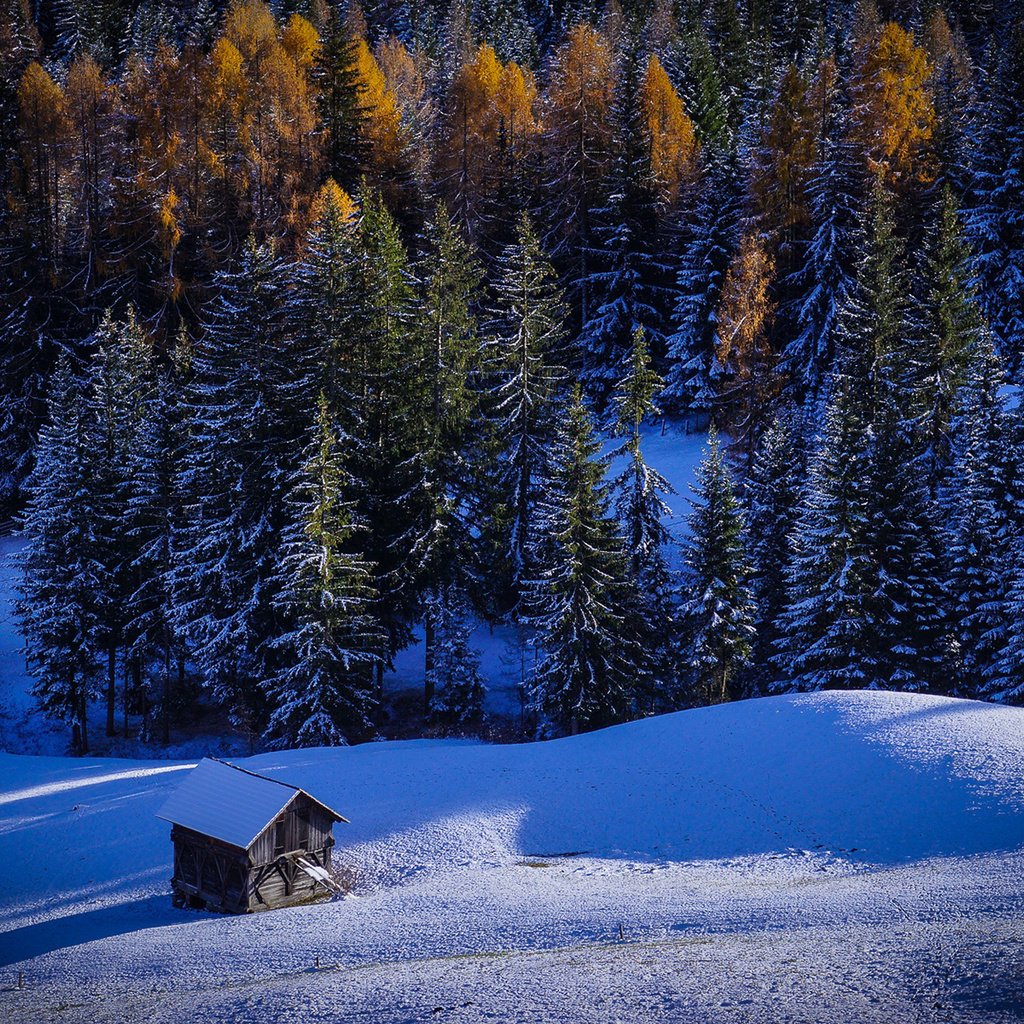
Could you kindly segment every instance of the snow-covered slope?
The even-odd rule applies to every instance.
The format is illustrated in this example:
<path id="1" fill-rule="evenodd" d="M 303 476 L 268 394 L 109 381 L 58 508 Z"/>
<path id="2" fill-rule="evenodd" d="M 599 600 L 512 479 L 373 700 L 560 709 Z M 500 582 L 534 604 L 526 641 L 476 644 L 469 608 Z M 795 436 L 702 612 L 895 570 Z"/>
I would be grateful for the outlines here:
<path id="1" fill-rule="evenodd" d="M 302 1007 L 301 1019 L 334 1019 L 341 1000 L 359 1020 L 453 1019 L 591 1020 L 708 1020 L 730 1003 L 729 1020 L 897 1020 L 897 1006 L 920 1007 L 921 992 L 962 1016 L 921 1012 L 916 1019 L 1013 1019 L 1024 1003 L 1011 989 L 1020 979 L 1022 863 L 1024 840 L 1024 709 L 880 692 L 770 698 L 671 715 L 551 743 L 502 746 L 423 741 L 264 754 L 243 763 L 303 787 L 352 819 L 336 829 L 339 860 L 356 870 L 360 898 L 238 919 L 171 909 L 167 889 L 171 855 L 166 825 L 152 815 L 190 765 L 0 756 L 0 971 L 25 970 L 27 990 L 5 994 L 17 1019 L 76 1020 L 272 1020 Z M 782 997 L 790 972 L 805 960 L 811 979 Z M 831 991 L 835 1012 L 815 1019 L 810 1008 Z M 770 1018 L 756 998 L 777 988 Z M 844 976 L 846 996 L 828 987 Z"/>

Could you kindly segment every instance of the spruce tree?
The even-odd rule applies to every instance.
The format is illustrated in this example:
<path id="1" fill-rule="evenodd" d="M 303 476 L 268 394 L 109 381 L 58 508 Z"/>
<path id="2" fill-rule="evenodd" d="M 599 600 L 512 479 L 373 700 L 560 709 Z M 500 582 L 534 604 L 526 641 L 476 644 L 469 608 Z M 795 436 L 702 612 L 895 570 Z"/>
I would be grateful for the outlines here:
<path id="1" fill-rule="evenodd" d="M 634 333 L 629 370 L 612 396 L 617 412 L 615 433 L 626 438 L 624 442 L 613 454 L 613 458 L 625 458 L 625 467 L 612 483 L 616 512 L 621 525 L 630 572 L 637 590 L 645 630 L 643 640 L 660 677 L 664 679 L 670 675 L 670 637 L 673 611 L 670 574 L 665 553 L 671 541 L 665 520 L 671 513 L 662 495 L 675 493 L 670 483 L 646 462 L 642 449 L 642 424 L 659 413 L 654 399 L 663 387 L 663 381 L 652 366 L 642 328 Z"/>
<path id="2" fill-rule="evenodd" d="M 490 384 L 484 407 L 487 437 L 483 536 L 491 594 L 499 614 L 506 614 L 518 603 L 533 537 L 539 489 L 548 472 L 551 445 L 555 435 L 557 402 L 564 385 L 564 371 L 559 364 L 563 354 L 565 309 L 554 271 L 542 250 L 528 215 L 520 216 L 516 241 L 507 247 L 499 261 L 495 290 L 497 302 L 486 358 L 486 369 Z"/>
<path id="3" fill-rule="evenodd" d="M 967 216 L 968 230 L 976 261 L 975 284 L 983 313 L 994 335 L 997 350 L 1010 370 L 1018 370 L 1024 349 L 1024 251 L 1024 77 L 1024 28 L 1018 24 L 1004 39 L 992 67 L 988 68 L 982 84 L 983 119 L 975 140 L 970 205 Z"/>
<path id="4" fill-rule="evenodd" d="M 476 309 L 479 302 L 482 272 L 473 252 L 441 205 L 427 231 L 427 252 L 420 268 L 425 330 L 430 340 L 425 369 L 430 395 L 430 415 L 423 444 L 426 473 L 426 513 L 414 553 L 427 591 L 424 603 L 425 639 L 425 703 L 428 710 L 433 695 L 431 674 L 435 655 L 436 614 L 445 614 L 452 629 L 457 630 L 459 610 L 447 608 L 445 594 L 463 589 L 471 572 L 473 541 L 466 513 L 472 500 L 469 429 L 477 413 L 479 392 L 476 386 L 479 367 Z"/>
<path id="5" fill-rule="evenodd" d="M 1013 685 L 1004 674 L 1007 654 L 1016 646 L 1007 597 L 1014 559 L 1014 528 L 1002 500 L 1006 487 L 1001 465 L 1002 452 L 1009 442 L 999 390 L 1001 375 L 990 341 L 982 335 L 976 342 L 965 369 L 965 380 L 957 396 L 950 468 L 939 494 L 944 508 L 949 584 L 947 601 L 950 630 L 950 659 L 956 675 L 952 690 L 958 696 L 978 698 L 1000 696 Z"/>
<path id="6" fill-rule="evenodd" d="M 825 400 L 830 375 L 836 370 L 841 353 L 843 333 L 842 321 L 856 294 L 856 259 L 862 245 L 863 227 L 861 216 L 859 156 L 848 137 L 847 110 L 844 96 L 826 87 L 832 72 L 826 67 L 817 86 L 826 101 L 828 114 L 819 149 L 819 156 L 809 188 L 812 225 L 811 236 L 802 261 L 788 286 L 794 290 L 795 335 L 783 349 L 782 370 L 787 374 L 798 399 Z"/>
<path id="7" fill-rule="evenodd" d="M 638 696 L 646 689 L 648 671 L 643 650 L 627 611 L 631 604 L 627 562 L 617 525 L 610 513 L 609 487 L 605 481 L 606 461 L 598 457 L 600 447 L 578 383 L 573 389 L 566 415 L 557 437 L 536 534 L 532 540 L 533 556 L 525 603 L 541 654 L 531 679 L 531 704 L 560 732 L 572 734 L 622 721 L 636 714 Z"/>
<path id="8" fill-rule="evenodd" d="M 375 566 L 378 601 L 375 613 L 389 637 L 389 658 L 407 644 L 423 581 L 417 558 L 417 547 L 430 517 L 429 473 L 425 451 L 431 411 L 429 354 L 422 313 L 408 254 L 396 224 L 378 191 L 368 188 L 364 193 L 352 271 L 354 284 L 350 342 L 353 356 L 352 391 L 354 458 L 351 471 L 360 481 L 358 511 L 367 528 L 364 554 Z"/>
<path id="9" fill-rule="evenodd" d="M 952 192 L 948 186 L 943 191 L 937 223 L 929 240 L 925 268 L 928 291 L 924 301 L 923 330 L 914 333 L 912 355 L 916 413 L 922 438 L 927 448 L 929 487 L 934 495 L 941 473 L 949 461 L 950 431 L 957 394 L 964 381 L 970 358 L 980 344 L 982 321 L 973 290 L 968 282 L 970 250 L 963 238 L 961 224 Z"/>
<path id="10" fill-rule="evenodd" d="M 143 408 L 136 443 L 130 455 L 135 486 L 125 514 L 125 532 L 137 554 L 135 564 L 135 589 L 131 597 L 132 617 L 128 623 L 129 655 L 144 666 L 150 665 L 157 681 L 157 707 L 162 741 L 168 744 L 175 707 L 183 688 L 187 654 L 184 639 L 176 624 L 175 607 L 179 595 L 175 591 L 181 535 L 187 520 L 188 497 L 182 481 L 188 438 L 188 390 L 191 373 L 191 344 L 184 332 L 180 333 L 166 365 L 157 368 L 153 377 L 153 395 Z"/>
<path id="11" fill-rule="evenodd" d="M 369 737 L 377 699 L 374 674 L 386 647 L 386 638 L 372 614 L 374 598 L 372 568 L 358 551 L 360 528 L 350 496 L 352 481 L 345 469 L 345 438 L 338 436 L 326 397 L 321 395 L 305 452 L 285 503 L 288 522 L 283 531 L 274 588 L 274 605 L 282 624 L 269 641 L 278 666 L 267 684 L 271 710 L 265 735 L 279 746 L 338 745 Z"/>
<path id="12" fill-rule="evenodd" d="M 67 356 L 62 356 L 50 385 L 48 422 L 41 428 L 35 468 L 29 480 L 30 497 L 23 524 L 28 541 L 17 608 L 28 666 L 34 679 L 32 692 L 44 714 L 73 724 L 73 745 L 78 753 L 88 753 L 88 704 L 98 693 L 101 652 L 97 645 L 98 624 L 92 476 L 94 440 L 86 403 Z"/>
<path id="13" fill-rule="evenodd" d="M 322 44 L 318 49 L 311 76 L 317 87 L 319 113 L 327 135 L 327 174 L 350 194 L 358 184 L 370 154 L 365 129 L 367 114 L 364 97 L 365 88 L 357 72 L 356 57 L 356 44 L 342 9 L 336 8 L 331 11 Z"/>
<path id="14" fill-rule="evenodd" d="M 796 524 L 804 476 L 802 424 L 794 412 L 789 411 L 776 419 L 761 438 L 744 492 L 749 540 L 748 549 L 751 562 L 751 591 L 756 609 L 756 636 L 752 651 L 750 676 L 755 690 L 766 693 L 774 679 L 773 661 L 782 638 L 780 624 L 789 596 L 787 577 L 793 554 L 791 540 Z"/>
<path id="15" fill-rule="evenodd" d="M 301 258 L 294 269 L 288 311 L 288 327 L 297 340 L 300 356 L 304 359 L 308 392 L 302 399 L 307 408 L 315 405 L 321 393 L 325 394 L 333 416 L 348 431 L 355 431 L 356 394 L 359 389 L 357 355 L 354 339 L 359 311 L 354 270 L 356 238 L 356 210 L 351 198 L 330 178 L 318 196 L 317 213 L 307 237 Z"/>
<path id="16" fill-rule="evenodd" d="M 302 394 L 286 332 L 286 271 L 268 247 L 249 239 L 235 264 L 215 278 L 217 297 L 207 312 L 204 337 L 194 353 L 189 417 L 191 421 L 182 479 L 189 495 L 187 523 L 181 534 L 181 555 L 176 571 L 177 621 L 214 696 L 251 738 L 262 730 L 266 708 L 264 684 L 272 672 L 273 659 L 267 645 L 275 629 L 274 589 L 283 517 L 283 499 L 301 435 L 301 421 L 293 399 Z"/>
<path id="17" fill-rule="evenodd" d="M 714 704 L 740 696 L 741 672 L 749 663 L 754 635 L 754 615 L 744 515 L 717 434 L 711 430 L 708 453 L 697 470 L 696 500 L 691 500 L 690 533 L 684 552 L 684 572 L 681 580 L 680 633 L 684 683 L 694 704 Z"/>
<path id="18" fill-rule="evenodd" d="M 583 362 L 583 379 L 593 400 L 602 409 L 613 387 L 627 370 L 632 336 L 637 329 L 644 329 L 648 345 L 659 354 L 664 353 L 666 321 L 671 305 L 671 271 L 661 251 L 656 187 L 650 159 L 650 147 L 646 144 L 640 93 L 641 63 L 639 53 L 633 52 L 624 57 L 624 69 L 617 84 L 615 110 L 617 124 L 616 157 L 607 201 L 596 213 L 595 244 L 591 259 L 590 287 L 592 316 L 583 323 L 578 345 Z"/>
<path id="19" fill-rule="evenodd" d="M 682 38 L 680 61 L 686 69 L 684 88 L 687 108 L 694 120 L 701 143 L 717 160 L 730 151 L 733 144 L 733 128 L 731 121 L 730 99 L 700 18 L 696 16 L 692 20 L 690 29 Z"/>
<path id="20" fill-rule="evenodd" d="M 792 538 L 792 557 L 787 573 L 788 604 L 779 621 L 776 690 L 850 689 L 877 685 L 878 669 L 869 604 L 876 585 L 873 553 L 867 546 L 869 455 L 869 434 L 853 378 L 846 374 L 834 375 L 821 440 L 809 461 L 808 474 Z"/>
<path id="21" fill-rule="evenodd" d="M 715 394 L 715 376 L 719 369 L 715 362 L 717 314 L 726 273 L 738 240 L 737 184 L 735 174 L 726 167 L 713 166 L 706 173 L 700 185 L 695 208 L 683 233 L 683 244 L 677 276 L 677 297 L 670 333 L 667 339 L 666 385 L 661 397 L 662 403 L 668 411 L 691 418 L 699 430 L 710 420 Z"/>
<path id="22" fill-rule="evenodd" d="M 435 650 L 429 669 L 428 682 L 431 694 L 430 720 L 446 731 L 458 733 L 479 728 L 483 721 L 486 686 L 480 671 L 479 655 L 471 643 L 471 616 L 464 596 L 454 583 L 437 592 L 433 599 L 437 602 L 433 614 L 435 625 Z"/>
<path id="23" fill-rule="evenodd" d="M 125 321 L 119 324 L 108 310 L 97 334 L 98 351 L 90 377 L 90 408 L 95 434 L 93 489 L 95 555 L 98 584 L 97 597 L 98 640 L 104 648 L 106 664 L 106 732 L 109 737 L 115 734 L 116 693 L 119 659 L 131 643 L 130 624 L 138 613 L 133 601 L 138 581 L 138 551 L 128 520 L 138 489 L 136 456 L 140 445 L 142 424 L 152 396 L 151 344 L 140 328 L 131 309 Z M 139 662 L 132 664 L 134 685 L 141 684 Z"/>

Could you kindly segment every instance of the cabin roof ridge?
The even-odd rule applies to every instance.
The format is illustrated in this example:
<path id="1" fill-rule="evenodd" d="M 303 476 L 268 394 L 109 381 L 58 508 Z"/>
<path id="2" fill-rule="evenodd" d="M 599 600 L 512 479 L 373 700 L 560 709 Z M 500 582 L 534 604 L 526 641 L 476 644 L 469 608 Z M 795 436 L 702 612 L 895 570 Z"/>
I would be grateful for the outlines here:
<path id="1" fill-rule="evenodd" d="M 170 796 L 157 813 L 159 818 L 220 840 L 241 849 L 248 849 L 300 793 L 337 821 L 348 823 L 348 819 L 302 788 L 239 766 L 219 758 L 207 756 L 200 760 L 182 783 Z M 222 770 L 229 769 L 258 782 L 240 784 Z M 288 795 L 275 796 L 268 784 L 283 788 Z"/>

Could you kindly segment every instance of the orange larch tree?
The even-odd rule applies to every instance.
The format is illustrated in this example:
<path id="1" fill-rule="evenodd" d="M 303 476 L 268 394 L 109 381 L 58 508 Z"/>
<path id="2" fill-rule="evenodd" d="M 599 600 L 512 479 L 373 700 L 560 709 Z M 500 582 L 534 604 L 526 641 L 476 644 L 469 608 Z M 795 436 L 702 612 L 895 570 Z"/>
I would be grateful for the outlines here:
<path id="1" fill-rule="evenodd" d="M 590 25 L 576 24 L 554 57 L 545 108 L 546 187 L 555 252 L 568 266 L 570 279 L 579 302 L 582 322 L 587 322 L 591 314 L 590 264 L 589 255 L 595 245 L 595 212 L 605 203 L 614 161 L 614 126 L 613 105 L 617 75 L 613 51 L 604 36 Z"/>
<path id="2" fill-rule="evenodd" d="M 699 146 L 692 121 L 687 114 L 684 105 L 657 56 L 653 54 L 649 58 L 640 89 L 640 98 L 651 170 L 660 201 L 667 206 L 672 206 L 679 200 L 681 191 L 695 180 L 698 172 Z"/>
<path id="3" fill-rule="evenodd" d="M 67 105 L 64 92 L 38 62 L 32 61 L 25 70 L 18 89 L 20 152 L 24 178 L 23 188 L 26 204 L 25 217 L 26 225 L 36 236 L 44 265 L 54 266 L 59 262 L 62 248 L 63 222 L 60 199 L 68 121 Z"/>
<path id="4" fill-rule="evenodd" d="M 722 371 L 720 396 L 725 417 L 751 458 L 761 429 L 780 384 L 775 368 L 776 358 L 770 343 L 770 327 L 776 310 L 771 294 L 775 271 L 775 263 L 758 233 L 751 231 L 744 235 L 727 272 L 717 316 L 716 359 Z"/>
<path id="5" fill-rule="evenodd" d="M 872 172 L 880 173 L 888 186 L 900 190 L 911 187 L 913 183 L 930 180 L 935 174 L 927 149 L 935 128 L 935 110 L 930 88 L 932 67 L 925 50 L 916 44 L 911 33 L 893 22 L 888 22 L 860 48 L 851 88 L 853 99 L 853 135 L 863 149 L 865 161 Z"/>
<path id="6" fill-rule="evenodd" d="M 750 183 L 754 219 L 762 232 L 769 249 L 779 263 L 783 276 L 792 269 L 794 243 L 809 226 L 811 217 L 808 190 L 818 152 L 818 132 L 817 113 L 812 106 L 808 86 L 796 66 L 791 64 L 781 79 L 771 106 L 768 122 L 753 154 Z"/>

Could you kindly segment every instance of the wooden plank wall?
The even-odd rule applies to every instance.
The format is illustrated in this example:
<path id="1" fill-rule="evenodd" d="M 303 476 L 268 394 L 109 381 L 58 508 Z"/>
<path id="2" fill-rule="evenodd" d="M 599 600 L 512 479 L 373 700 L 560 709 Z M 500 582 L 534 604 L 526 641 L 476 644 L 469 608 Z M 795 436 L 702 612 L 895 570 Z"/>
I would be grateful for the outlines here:
<path id="1" fill-rule="evenodd" d="M 178 890 L 191 895 L 193 889 L 212 906 L 219 909 L 258 910 L 304 901 L 324 892 L 320 886 L 293 863 L 281 859 L 285 855 L 302 851 L 313 862 L 329 870 L 333 841 L 331 818 L 307 796 L 298 792 L 279 817 L 263 831 L 245 853 L 207 836 L 176 826 L 171 830 L 175 853 L 173 881 L 183 883 Z M 238 888 L 238 875 L 231 868 L 241 869 L 242 888 Z M 229 876 L 231 891 L 224 897 Z"/>

